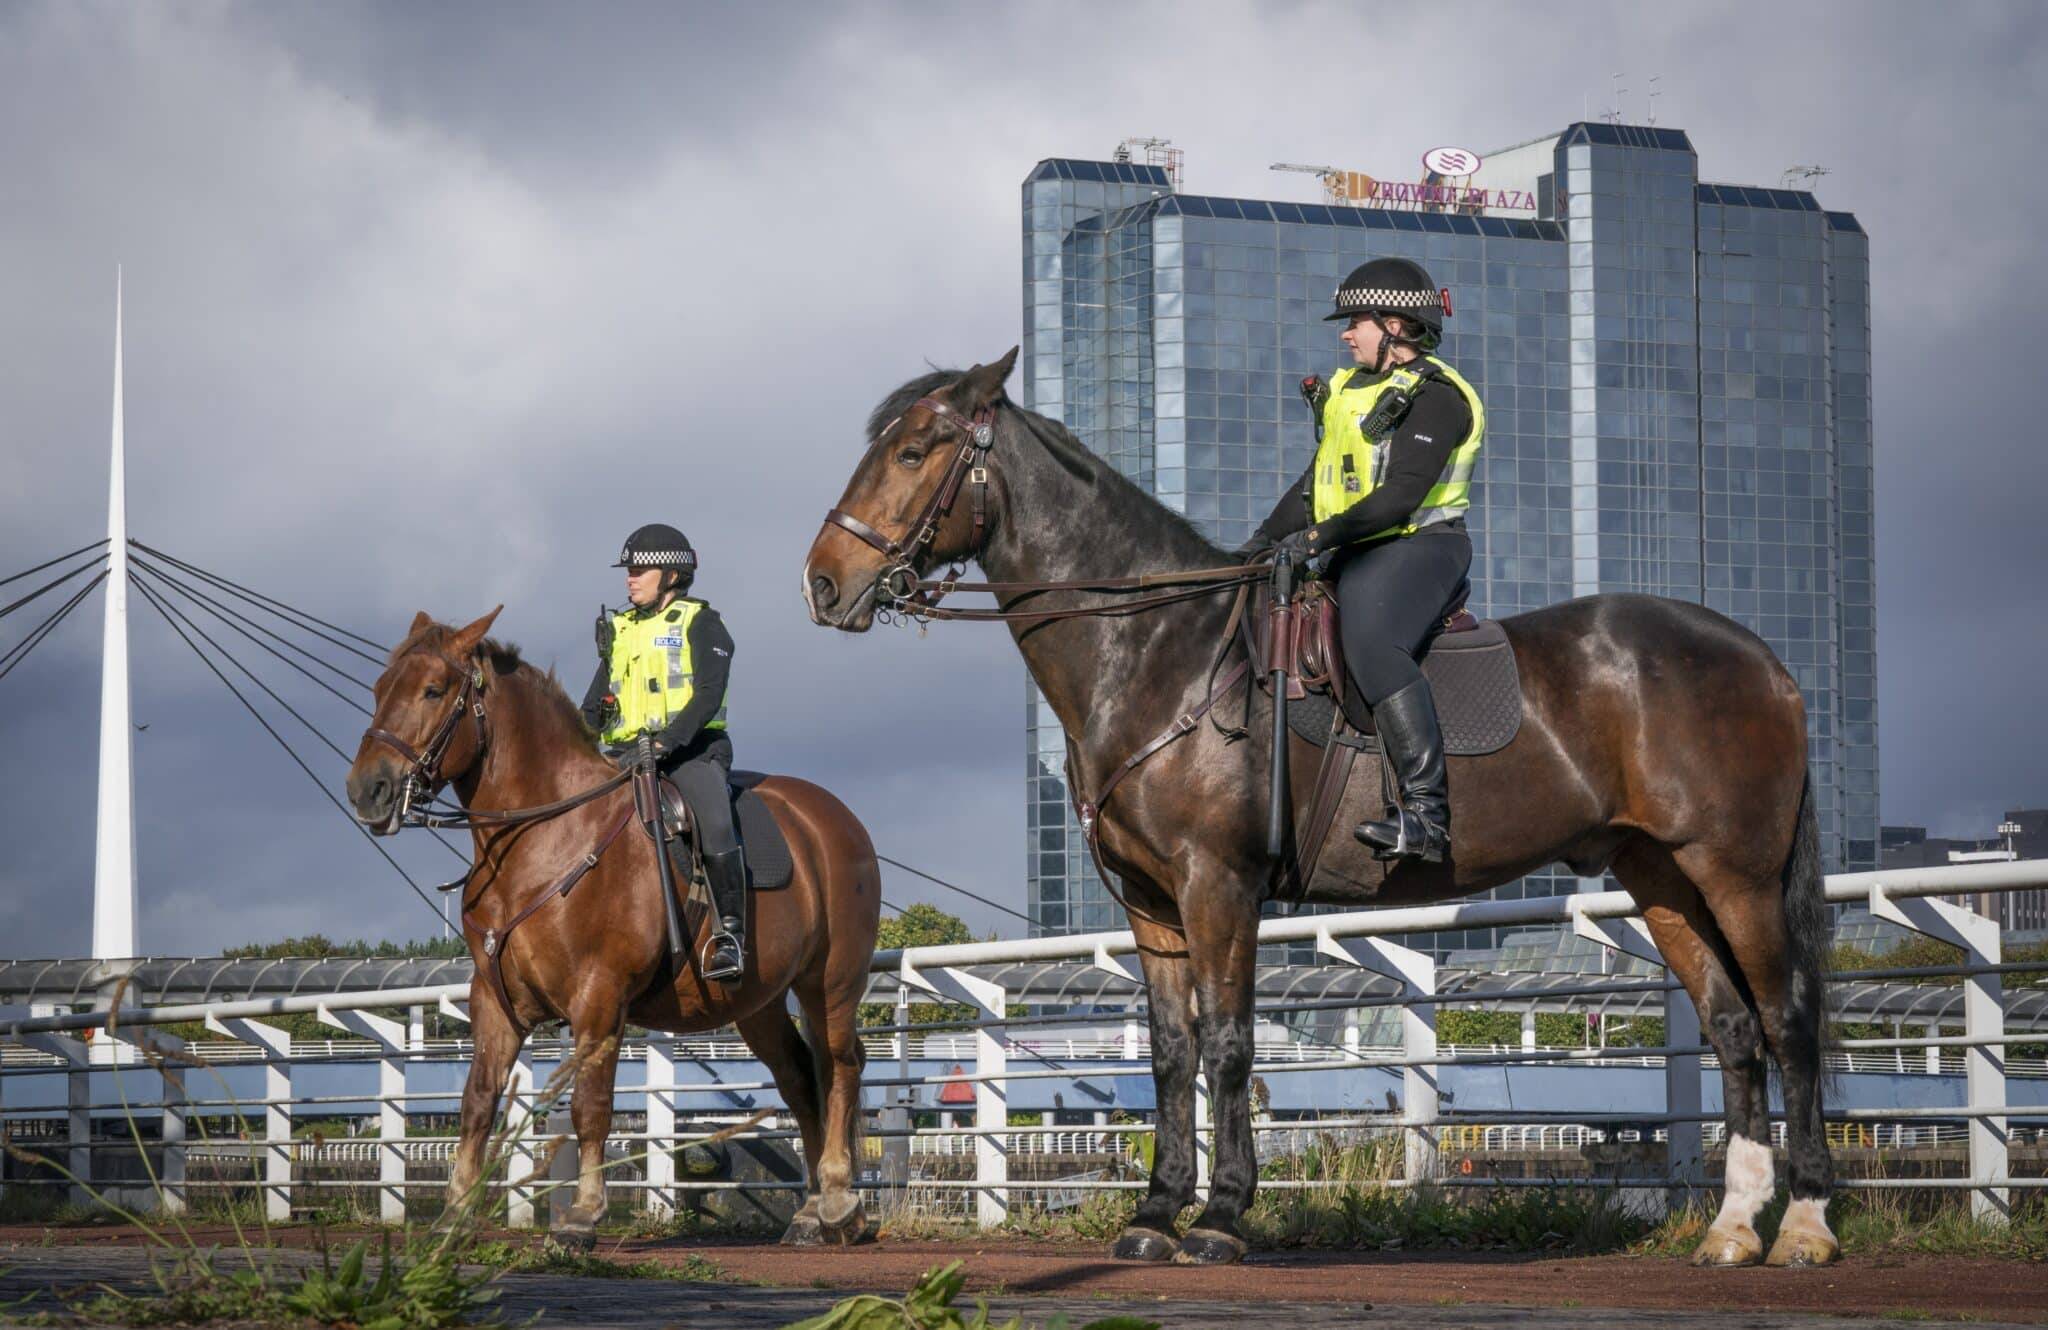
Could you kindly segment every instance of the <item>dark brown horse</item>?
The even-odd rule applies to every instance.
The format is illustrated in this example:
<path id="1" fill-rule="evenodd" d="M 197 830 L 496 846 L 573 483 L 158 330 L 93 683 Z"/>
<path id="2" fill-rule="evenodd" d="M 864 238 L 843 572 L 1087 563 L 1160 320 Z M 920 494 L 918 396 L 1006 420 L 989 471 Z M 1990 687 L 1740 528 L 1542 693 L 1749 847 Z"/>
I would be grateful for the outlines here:
<path id="1" fill-rule="evenodd" d="M 856 1031 L 857 1006 L 866 988 L 880 908 L 880 873 L 866 829 L 833 794 L 801 780 L 775 775 L 756 787 L 790 842 L 795 872 L 787 889 L 749 894 L 747 972 L 739 984 L 715 984 L 671 965 L 654 845 L 633 818 L 633 793 L 623 785 L 555 816 L 475 828 L 475 868 L 464 891 L 465 934 L 476 968 L 469 1001 L 476 1052 L 462 1099 L 460 1141 L 449 1191 L 458 1198 L 475 1186 L 508 1072 L 526 1035 L 542 1020 L 564 1020 L 573 1032 L 577 1062 L 572 1107 L 582 1166 L 568 1235 L 586 1238 L 606 1209 L 602 1153 L 613 1115 L 614 1071 L 625 1022 L 677 1033 L 734 1025 L 768 1069 L 800 1129 L 810 1191 L 784 1241 L 856 1241 L 867 1228 L 853 1180 L 864 1053 Z M 376 685 L 376 710 L 346 784 L 358 818 L 379 835 L 398 831 L 407 780 L 422 765 L 433 787 L 445 781 L 480 823 L 488 810 L 526 809 L 566 801 L 617 776 L 555 677 L 522 662 L 515 650 L 484 638 L 495 612 L 458 631 L 419 615 Z M 573 886 L 517 919 L 592 853 L 598 860 Z M 784 1006 L 792 991 L 805 1017 L 801 1033 Z M 503 997 L 491 978 L 494 949 L 502 966 Z M 407 746 L 404 757 L 377 729 Z"/>
<path id="2" fill-rule="evenodd" d="M 1491 756 L 1450 759 L 1453 850 L 1444 864 L 1409 863 L 1386 873 L 1347 835 L 1328 847 L 1308 899 L 1346 905 L 1408 905 L 1474 893 L 1559 861 L 1583 876 L 1612 871 L 1639 903 L 1655 941 L 1693 1001 L 1723 1069 L 1730 1140 L 1727 1201 L 1697 1257 L 1704 1263 L 1747 1264 L 1763 1254 L 1753 1218 L 1773 1192 L 1766 1054 L 1782 1068 L 1792 1201 L 1769 1257 L 1772 1263 L 1827 1262 L 1838 1253 L 1824 1216 L 1833 1170 L 1824 1139 L 1820 1083 L 1825 930 L 1817 827 L 1808 789 L 1805 709 L 1796 683 L 1757 636 L 1703 607 L 1635 594 L 1580 599 L 1505 620 L 1524 691 L 1524 721 L 1516 739 Z M 1115 1250 L 1133 1259 L 1234 1260 L 1245 1250 L 1238 1228 L 1257 1181 L 1248 1102 L 1255 954 L 1260 907 L 1281 876 L 1267 848 L 1269 747 L 1203 723 L 1128 773 L 1099 811 L 1099 852 L 1126 889 L 1147 980 L 1160 1131 L 1150 1191 Z M 805 592 L 816 623 L 861 632 L 928 568 L 973 558 L 998 582 L 1031 584 L 1214 567 L 1232 561 L 1050 420 L 1011 405 L 1003 394 L 1016 351 L 989 366 L 920 376 L 888 397 L 869 421 L 869 445 L 804 567 Z M 1012 624 L 1028 669 L 1067 732 L 1073 798 L 1097 798 L 1127 760 L 1206 700 L 1232 597 L 1212 594 L 1126 613 Z M 1216 1103 L 1215 1171 L 1206 1207 L 1179 1239 L 1175 1219 L 1194 1196 L 1193 1089 L 1199 1055 Z M 1217 708 L 1261 737 L 1269 732 L 1266 695 L 1234 680 Z M 1066 590 L 1012 595 L 1012 609 L 1109 608 L 1124 597 Z M 1315 750 L 1295 739 L 1292 766 L 1307 770 Z"/>

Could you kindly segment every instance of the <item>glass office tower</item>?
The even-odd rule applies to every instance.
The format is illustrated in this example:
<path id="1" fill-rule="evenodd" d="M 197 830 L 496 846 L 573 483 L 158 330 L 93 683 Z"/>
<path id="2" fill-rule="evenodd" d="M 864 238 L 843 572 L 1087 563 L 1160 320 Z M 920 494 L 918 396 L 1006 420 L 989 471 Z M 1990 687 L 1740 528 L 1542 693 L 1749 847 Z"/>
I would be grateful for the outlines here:
<path id="1" fill-rule="evenodd" d="M 1484 171 L 1526 209 L 1409 210 L 1207 197 L 1177 192 L 1158 166 L 1058 159 L 1040 162 L 1023 184 L 1025 336 L 1021 394 L 1226 548 L 1244 540 L 1306 466 L 1314 441 L 1298 381 L 1349 362 L 1325 316 L 1338 278 L 1369 257 L 1414 257 L 1454 296 L 1441 354 L 1478 387 L 1489 421 L 1470 516 L 1475 612 L 1502 617 L 1579 595 L 1636 590 L 1705 603 L 1758 631 L 1794 672 L 1808 702 L 1816 801 L 1829 868 L 1875 867 L 1877 831 L 1874 581 L 1867 240 L 1853 216 L 1822 211 L 1810 193 L 1701 183 L 1690 139 L 1676 129 L 1584 123 L 1492 156 Z M 1027 906 L 1041 933 L 1121 926 L 1071 817 L 1060 725 L 1027 682 Z M 1498 889 L 1508 897 L 1575 891 L 1578 881 L 1558 869 Z M 1484 932 L 1440 935 L 1436 949 L 1492 944 Z"/>

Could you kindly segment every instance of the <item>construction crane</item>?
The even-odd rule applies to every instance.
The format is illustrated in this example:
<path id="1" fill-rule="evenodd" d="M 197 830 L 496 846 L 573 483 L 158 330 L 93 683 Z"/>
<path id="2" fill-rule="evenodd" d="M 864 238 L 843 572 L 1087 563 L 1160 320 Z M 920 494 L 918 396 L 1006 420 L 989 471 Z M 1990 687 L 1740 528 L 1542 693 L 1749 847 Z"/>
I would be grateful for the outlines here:
<path id="1" fill-rule="evenodd" d="M 1184 150 L 1172 146 L 1171 140 L 1157 137 L 1131 137 L 1122 141 L 1115 150 L 1112 160 L 1120 165 L 1133 162 L 1133 148 L 1141 148 L 1145 151 L 1147 164 L 1162 168 L 1166 173 L 1170 186 L 1176 191 L 1181 187 Z"/>
<path id="2" fill-rule="evenodd" d="M 1363 203 L 1371 196 L 1374 180 L 1367 175 L 1334 167 L 1288 163 L 1275 163 L 1269 170 L 1313 174 L 1320 178 L 1324 189 L 1325 201 L 1331 204 L 1352 206 Z"/>

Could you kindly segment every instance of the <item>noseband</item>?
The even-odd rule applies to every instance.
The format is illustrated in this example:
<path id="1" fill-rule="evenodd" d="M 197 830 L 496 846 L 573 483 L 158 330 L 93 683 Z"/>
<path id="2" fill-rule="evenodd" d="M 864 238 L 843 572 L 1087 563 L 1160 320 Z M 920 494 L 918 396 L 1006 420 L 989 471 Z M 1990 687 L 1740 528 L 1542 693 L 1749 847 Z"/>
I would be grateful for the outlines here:
<path id="1" fill-rule="evenodd" d="M 920 584 L 914 561 L 936 538 L 938 526 L 950 510 L 964 481 L 973 485 L 973 534 L 969 549 L 979 549 L 987 524 L 988 457 L 993 443 L 993 403 L 969 416 L 927 395 L 912 404 L 923 407 L 967 434 L 936 489 L 911 523 L 905 544 L 892 540 L 861 519 L 835 506 L 825 515 L 824 523 L 842 528 L 883 554 L 892 565 L 880 580 L 881 589 L 899 604 L 916 598 Z M 901 415 L 878 432 L 877 441 L 886 437 L 902 419 Z M 957 579 L 965 565 L 956 562 L 948 580 Z"/>
<path id="2" fill-rule="evenodd" d="M 473 714 L 477 729 L 477 747 L 480 756 L 489 738 L 482 692 L 482 665 L 474 662 L 462 672 L 463 682 L 451 706 L 421 750 L 415 750 L 408 742 L 386 729 L 377 726 L 366 729 L 364 736 L 389 746 L 410 764 L 401 781 L 399 823 L 402 827 L 426 825 L 434 793 L 443 782 L 439 768 L 458 725 L 465 713 Z"/>

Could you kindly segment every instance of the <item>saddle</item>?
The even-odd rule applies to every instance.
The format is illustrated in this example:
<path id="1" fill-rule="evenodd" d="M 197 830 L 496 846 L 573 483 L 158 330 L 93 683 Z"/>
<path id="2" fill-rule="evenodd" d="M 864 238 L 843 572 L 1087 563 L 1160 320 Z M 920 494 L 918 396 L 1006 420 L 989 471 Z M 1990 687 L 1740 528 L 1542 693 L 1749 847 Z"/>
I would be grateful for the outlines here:
<path id="1" fill-rule="evenodd" d="M 733 804 L 734 822 L 751 890 L 768 891 L 787 888 L 793 876 L 793 855 L 782 829 L 755 787 L 768 778 L 766 773 L 736 770 L 728 774 L 727 793 Z M 679 884 L 701 877 L 695 849 L 694 823 L 679 787 L 665 774 L 659 781 L 664 818 L 671 831 L 670 854 Z"/>
<path id="2" fill-rule="evenodd" d="M 1270 586 L 1259 585 L 1241 622 L 1240 633 L 1262 686 L 1269 686 L 1275 654 L 1287 664 L 1290 731 L 1318 747 L 1327 746 L 1348 727 L 1358 748 L 1376 752 L 1379 744 L 1370 713 L 1344 666 L 1338 606 L 1329 582 L 1308 581 L 1277 621 L 1272 611 Z M 1498 621 L 1477 619 L 1465 606 L 1471 590 L 1469 580 L 1461 582 L 1420 663 L 1432 689 L 1448 755 L 1475 756 L 1499 751 L 1518 734 L 1522 712 L 1519 679 L 1511 644 Z"/>

